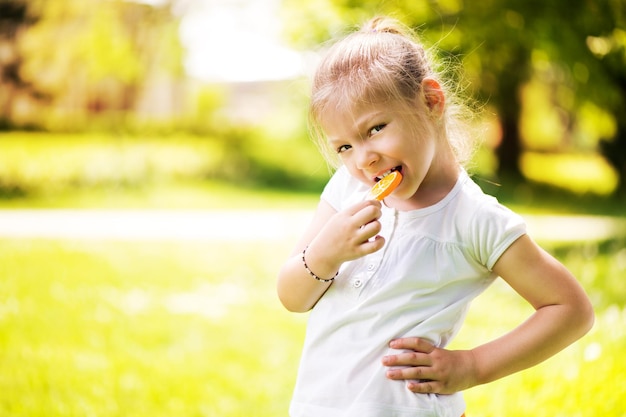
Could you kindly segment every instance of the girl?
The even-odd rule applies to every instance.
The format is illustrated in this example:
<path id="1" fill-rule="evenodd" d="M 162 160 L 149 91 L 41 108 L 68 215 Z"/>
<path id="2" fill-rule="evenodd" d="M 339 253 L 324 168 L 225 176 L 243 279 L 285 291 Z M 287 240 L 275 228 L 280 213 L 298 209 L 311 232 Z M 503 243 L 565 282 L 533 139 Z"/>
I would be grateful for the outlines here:
<path id="1" fill-rule="evenodd" d="M 468 156 L 466 130 L 459 123 L 456 110 L 420 44 L 414 40 L 412 33 L 391 19 L 376 18 L 334 45 L 320 64 L 313 81 L 310 113 L 323 147 L 338 155 L 341 165 L 325 188 L 312 222 L 279 272 L 277 290 L 282 304 L 292 312 L 311 311 L 299 373 L 290 409 L 291 417 L 462 416 L 466 408 L 460 391 L 515 373 L 547 359 L 585 334 L 593 324 L 593 309 L 575 278 L 528 236 L 522 219 L 482 192 L 462 167 Z M 470 350 L 448 350 L 444 349 L 459 329 L 471 301 L 498 277 L 503 279 L 536 309 L 530 318 L 508 334 Z M 381 202 L 363 199 L 374 184 L 392 171 L 400 171 L 403 178 L 397 189 Z"/>

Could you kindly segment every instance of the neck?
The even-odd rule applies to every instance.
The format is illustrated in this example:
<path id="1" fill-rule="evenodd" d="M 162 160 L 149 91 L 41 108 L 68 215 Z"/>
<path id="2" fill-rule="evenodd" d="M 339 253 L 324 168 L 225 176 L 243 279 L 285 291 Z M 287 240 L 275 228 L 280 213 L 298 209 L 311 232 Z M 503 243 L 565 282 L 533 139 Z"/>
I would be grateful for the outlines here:
<path id="1" fill-rule="evenodd" d="M 461 168 L 458 163 L 451 149 L 447 146 L 445 151 L 441 151 L 437 152 L 437 157 L 433 159 L 431 166 L 426 176 L 415 194 L 407 200 L 391 199 L 384 201 L 388 206 L 405 211 L 429 207 L 437 203 L 447 196 L 457 182 Z"/>

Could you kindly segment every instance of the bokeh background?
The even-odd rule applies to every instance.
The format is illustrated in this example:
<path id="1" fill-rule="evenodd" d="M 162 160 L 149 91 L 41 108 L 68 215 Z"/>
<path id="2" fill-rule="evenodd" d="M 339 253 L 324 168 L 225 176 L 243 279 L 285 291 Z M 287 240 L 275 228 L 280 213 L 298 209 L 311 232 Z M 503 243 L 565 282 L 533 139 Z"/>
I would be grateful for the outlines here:
<path id="1" fill-rule="evenodd" d="M 551 2 L 512 0 L 467 1 L 211 0 L 0 0 L 0 416 L 286 416 L 307 317 L 285 312 L 273 292 L 276 272 L 308 219 L 331 172 L 308 137 L 306 117 L 309 77 L 328 41 L 376 14 L 390 14 L 418 30 L 425 44 L 436 52 L 441 71 L 459 86 L 458 94 L 472 102 L 481 143 L 470 169 L 480 187 L 527 218 L 532 236 L 570 268 L 588 291 L 596 309 L 597 323 L 589 335 L 537 368 L 467 391 L 468 416 L 626 416 L 626 215 L 626 5 L 622 0 Z M 530 307 L 499 282 L 478 298 L 454 347 L 469 348 L 503 333 L 530 315 Z"/>

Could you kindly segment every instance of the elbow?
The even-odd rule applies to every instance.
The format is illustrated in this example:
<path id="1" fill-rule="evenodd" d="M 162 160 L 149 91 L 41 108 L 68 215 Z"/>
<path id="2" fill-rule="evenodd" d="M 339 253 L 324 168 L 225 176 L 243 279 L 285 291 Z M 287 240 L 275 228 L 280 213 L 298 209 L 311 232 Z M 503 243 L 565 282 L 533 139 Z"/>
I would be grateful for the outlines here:
<path id="1" fill-rule="evenodd" d="M 278 298 L 284 308 L 290 312 L 297 313 L 304 313 L 310 311 L 317 302 L 316 295 L 306 288 L 296 274 L 294 274 L 292 266 L 288 262 L 279 272 L 276 283 L 276 290 Z M 297 259 L 296 265 L 300 268 L 300 259 Z"/>
<path id="2" fill-rule="evenodd" d="M 595 314 L 593 306 L 587 298 L 580 309 L 580 318 L 579 318 L 581 333 L 581 337 L 588 333 L 592 329 L 595 322 Z"/>
<path id="3" fill-rule="evenodd" d="M 311 310 L 312 307 L 305 306 L 292 300 L 287 296 L 283 295 L 282 296 L 279 290 L 278 297 L 281 303 L 286 310 L 293 313 L 305 313 Z"/>
<path id="4" fill-rule="evenodd" d="M 284 302 L 282 302 L 283 305 L 289 312 L 294 313 L 305 313 L 309 312 L 312 308 L 295 305 L 291 305 Z"/>
<path id="5" fill-rule="evenodd" d="M 595 314 L 593 306 L 587 298 L 583 298 L 580 302 L 576 304 L 574 308 L 570 309 L 569 316 L 570 327 L 573 333 L 573 337 L 577 339 L 581 338 L 585 335 L 592 329 L 595 322 Z"/>
<path id="6" fill-rule="evenodd" d="M 307 312 L 311 310 L 313 306 L 311 305 L 306 305 L 300 300 L 296 297 L 294 297 L 293 292 L 289 291 L 289 289 L 281 286 L 281 282 L 279 278 L 277 289 L 277 295 L 280 302 L 285 309 L 290 312 L 295 313 L 303 313 Z"/>
<path id="7" fill-rule="evenodd" d="M 590 299 L 582 287 L 578 287 L 580 289 L 569 296 L 566 303 L 568 306 L 566 313 L 569 322 L 569 326 L 572 332 L 572 336 L 576 339 L 582 338 L 584 336 L 593 328 L 595 321 L 595 311 Z"/>

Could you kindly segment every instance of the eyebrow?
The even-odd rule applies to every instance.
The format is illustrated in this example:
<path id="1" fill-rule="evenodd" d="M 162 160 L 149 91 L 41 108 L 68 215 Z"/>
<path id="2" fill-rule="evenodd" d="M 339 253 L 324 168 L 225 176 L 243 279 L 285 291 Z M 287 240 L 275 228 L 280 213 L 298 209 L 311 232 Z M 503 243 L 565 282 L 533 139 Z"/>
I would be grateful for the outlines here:
<path id="1" fill-rule="evenodd" d="M 347 140 L 340 138 L 332 138 L 328 137 L 328 142 L 330 146 L 334 149 L 338 148 L 341 146 L 342 146 L 348 142 Z"/>
<path id="2" fill-rule="evenodd" d="M 361 117 L 357 119 L 353 119 L 352 129 L 350 130 L 355 130 L 359 139 L 363 139 L 363 131 L 370 128 L 370 125 L 375 125 L 378 123 L 372 123 L 372 119 L 374 119 L 381 116 L 385 112 L 382 110 L 372 110 L 361 115 Z M 343 145 L 343 144 L 351 139 L 343 137 L 334 138 L 327 135 L 328 141 L 332 147 Z"/>
<path id="3" fill-rule="evenodd" d="M 361 118 L 355 121 L 355 125 L 358 132 L 361 132 L 372 125 L 378 124 L 372 122 L 372 119 L 375 119 L 381 116 L 384 112 L 380 110 L 375 110 L 368 113 L 363 114 Z"/>

